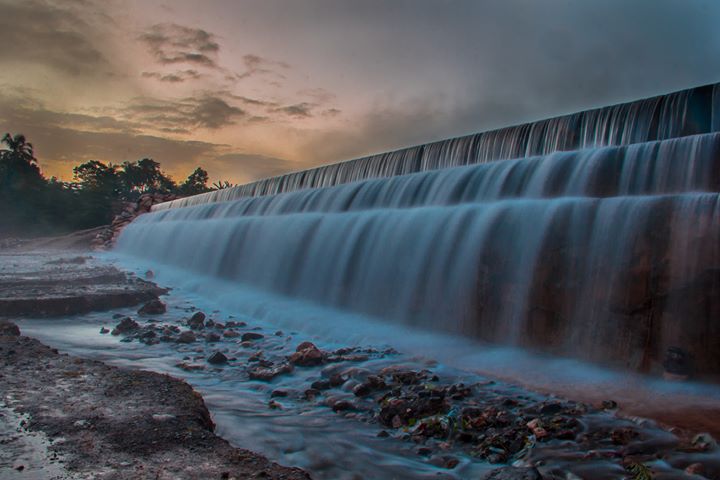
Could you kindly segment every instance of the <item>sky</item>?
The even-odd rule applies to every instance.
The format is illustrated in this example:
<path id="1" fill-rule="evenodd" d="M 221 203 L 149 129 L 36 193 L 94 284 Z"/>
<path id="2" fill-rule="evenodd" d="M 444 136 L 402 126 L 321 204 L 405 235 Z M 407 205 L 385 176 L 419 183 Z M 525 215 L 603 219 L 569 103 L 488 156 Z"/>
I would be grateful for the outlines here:
<path id="1" fill-rule="evenodd" d="M 44 175 L 72 180 L 72 166 L 90 160 L 117 163 L 151 157 L 178 181 L 200 165 L 210 173 L 211 181 L 226 180 L 238 183 L 379 152 L 720 81 L 720 0 L 283 0 L 0 0 L 0 132 L 24 133 L 33 144 Z"/>

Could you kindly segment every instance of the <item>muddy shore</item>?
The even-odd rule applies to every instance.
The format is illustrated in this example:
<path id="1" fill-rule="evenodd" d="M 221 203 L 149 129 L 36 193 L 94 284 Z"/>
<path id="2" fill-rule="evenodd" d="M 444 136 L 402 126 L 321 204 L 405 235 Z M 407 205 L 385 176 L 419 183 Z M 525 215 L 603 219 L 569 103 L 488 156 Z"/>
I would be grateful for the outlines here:
<path id="1" fill-rule="evenodd" d="M 235 448 L 213 433 L 214 426 L 203 400 L 187 383 L 169 376 L 150 372 L 116 368 L 102 363 L 61 354 L 36 340 L 20 335 L 19 329 L 12 323 L 1 322 L 0 329 L 0 396 L 4 403 L 2 409 L 30 417 L 21 428 L 30 432 L 42 432 L 48 441 L 45 461 L 60 465 L 67 478 L 140 479 L 252 478 L 309 479 L 309 475 L 299 469 L 283 467 L 251 452 Z M 11 473 L 11 468 L 29 475 L 35 466 L 19 463 L 0 466 L 2 479 Z"/>

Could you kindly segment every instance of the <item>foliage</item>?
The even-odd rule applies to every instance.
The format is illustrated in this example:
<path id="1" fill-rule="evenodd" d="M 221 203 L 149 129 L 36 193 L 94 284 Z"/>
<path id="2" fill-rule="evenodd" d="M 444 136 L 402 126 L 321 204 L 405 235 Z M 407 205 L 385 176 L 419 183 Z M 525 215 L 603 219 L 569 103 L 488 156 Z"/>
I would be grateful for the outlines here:
<path id="1" fill-rule="evenodd" d="M 194 195 L 207 192 L 212 190 L 207 185 L 209 178 L 208 172 L 198 166 L 187 178 L 183 183 L 178 186 L 177 191 L 180 195 Z"/>
<path id="2" fill-rule="evenodd" d="M 194 195 L 220 188 L 224 185 L 230 186 L 229 182 L 220 182 L 208 188 L 209 176 L 205 170 L 198 167 L 178 186 L 161 168 L 160 163 L 148 158 L 116 165 L 93 160 L 80 164 L 73 168 L 73 182 L 64 182 L 54 178 L 47 179 L 43 176 L 34 153 L 33 145 L 21 134 L 12 135 L 8 133 L 1 138 L 5 148 L 0 150 L 0 205 L 4 206 L 0 212 L 0 236 L 51 234 L 95 227 L 109 223 L 125 201 L 135 201 L 142 193 L 172 193 L 182 196 Z"/>

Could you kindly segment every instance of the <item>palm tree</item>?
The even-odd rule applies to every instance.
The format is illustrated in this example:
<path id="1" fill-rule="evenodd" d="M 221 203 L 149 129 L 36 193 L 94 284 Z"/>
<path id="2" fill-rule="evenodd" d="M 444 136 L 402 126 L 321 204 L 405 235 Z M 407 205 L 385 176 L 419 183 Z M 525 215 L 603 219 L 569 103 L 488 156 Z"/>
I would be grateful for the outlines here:
<path id="1" fill-rule="evenodd" d="M 6 132 L 1 141 L 7 145 L 7 150 L 2 151 L 3 157 L 10 156 L 18 160 L 23 160 L 32 165 L 37 165 L 37 160 L 34 155 L 33 145 L 27 141 L 25 136 L 21 134 L 15 134 L 14 136 Z"/>

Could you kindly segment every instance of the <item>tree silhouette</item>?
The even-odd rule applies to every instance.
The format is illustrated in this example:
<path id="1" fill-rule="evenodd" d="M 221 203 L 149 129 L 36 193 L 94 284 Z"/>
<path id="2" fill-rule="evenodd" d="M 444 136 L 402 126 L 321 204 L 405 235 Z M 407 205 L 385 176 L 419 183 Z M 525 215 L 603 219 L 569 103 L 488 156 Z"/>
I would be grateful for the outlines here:
<path id="1" fill-rule="evenodd" d="M 208 172 L 198 166 L 177 189 L 177 193 L 181 195 L 193 195 L 207 192 L 211 190 L 207 185 L 209 178 Z"/>
<path id="2" fill-rule="evenodd" d="M 231 186 L 230 182 L 219 182 L 208 188 L 208 172 L 198 166 L 179 186 L 161 170 L 159 163 L 150 158 L 144 158 L 135 162 L 125 162 L 121 165 L 106 164 L 92 159 L 73 168 L 74 182 L 64 182 L 54 178 L 47 180 L 41 172 L 33 148 L 24 135 L 7 133 L 1 138 L 0 159 L 0 205 L 2 209 L 0 216 L 0 236 L 50 234 L 94 227 L 110 223 L 114 215 L 124 208 L 123 202 L 136 200 L 142 193 L 175 193 L 181 195 L 192 195 Z"/>
<path id="3" fill-rule="evenodd" d="M 26 161 L 27 163 L 37 165 L 37 161 L 34 155 L 33 146 L 32 144 L 26 141 L 26 137 L 21 134 L 15 134 L 14 136 L 6 132 L 1 141 L 7 145 L 7 149 L 2 151 L 4 156 L 11 156 L 16 159 Z"/>
<path id="4" fill-rule="evenodd" d="M 44 181 L 34 154 L 32 143 L 27 142 L 25 136 L 20 134 L 12 135 L 6 132 L 1 141 L 8 147 L 0 151 L 0 186 L 6 193 L 19 191 L 40 186 Z"/>
<path id="5" fill-rule="evenodd" d="M 150 158 L 144 158 L 136 162 L 124 162 L 120 174 L 120 178 L 124 186 L 128 192 L 140 193 L 153 192 L 170 192 L 175 190 L 176 186 L 173 181 L 160 170 L 160 164 Z"/>

